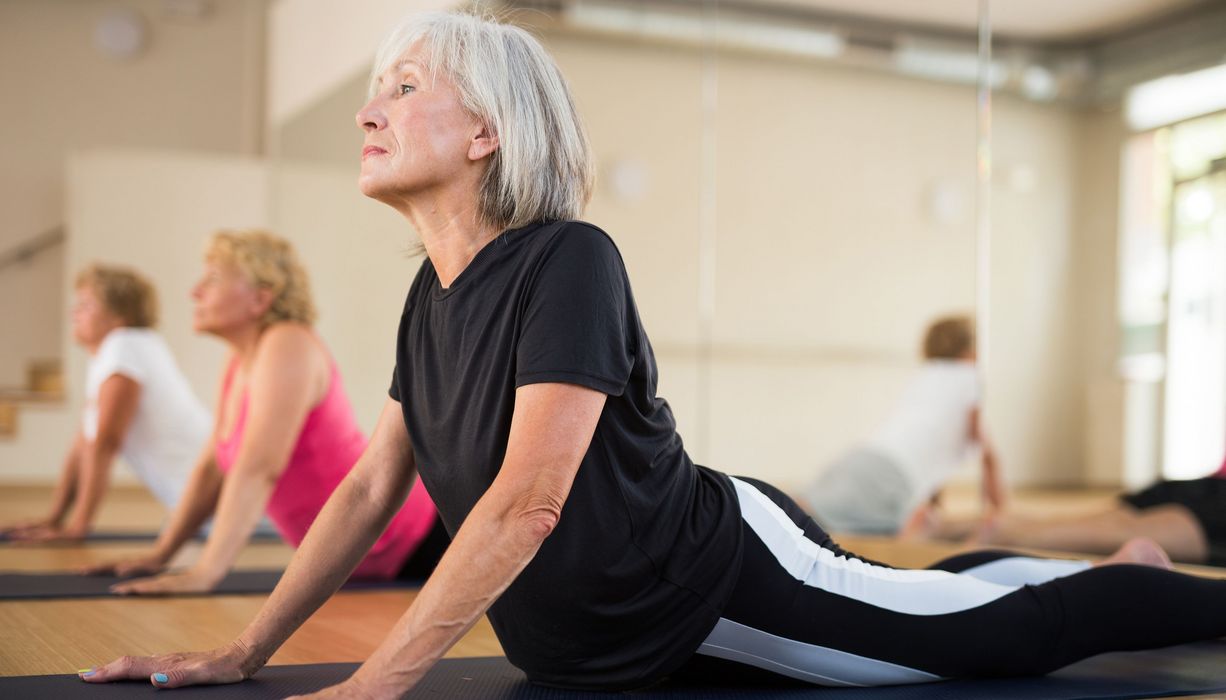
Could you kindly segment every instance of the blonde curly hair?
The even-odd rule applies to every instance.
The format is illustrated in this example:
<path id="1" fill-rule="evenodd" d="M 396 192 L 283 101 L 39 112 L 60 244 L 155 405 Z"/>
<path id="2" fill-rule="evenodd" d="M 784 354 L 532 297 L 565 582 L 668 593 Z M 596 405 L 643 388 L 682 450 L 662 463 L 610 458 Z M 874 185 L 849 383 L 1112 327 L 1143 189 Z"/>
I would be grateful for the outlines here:
<path id="1" fill-rule="evenodd" d="M 294 248 L 287 240 L 263 230 L 222 230 L 213 234 L 208 243 L 205 255 L 207 261 L 236 267 L 253 285 L 270 290 L 273 295 L 272 304 L 260 320 L 265 325 L 290 320 L 312 326 L 318 315 L 311 295 L 309 277 Z"/>
<path id="2" fill-rule="evenodd" d="M 90 288 L 105 308 L 121 320 L 125 327 L 154 327 L 158 319 L 158 306 L 156 292 L 151 283 L 144 276 L 129 268 L 101 263 L 92 263 L 77 273 L 74 288 Z"/>

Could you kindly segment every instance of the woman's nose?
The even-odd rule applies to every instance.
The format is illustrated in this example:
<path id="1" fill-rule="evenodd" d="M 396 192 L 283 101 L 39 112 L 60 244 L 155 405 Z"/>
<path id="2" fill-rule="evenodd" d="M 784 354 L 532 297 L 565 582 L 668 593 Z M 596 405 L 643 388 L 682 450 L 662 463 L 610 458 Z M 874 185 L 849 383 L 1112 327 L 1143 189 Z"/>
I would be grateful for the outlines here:
<path id="1" fill-rule="evenodd" d="M 359 128 L 368 133 L 379 130 L 385 127 L 387 123 L 386 118 L 377 104 L 379 98 L 377 95 L 358 111 L 355 118 L 356 123 Z"/>

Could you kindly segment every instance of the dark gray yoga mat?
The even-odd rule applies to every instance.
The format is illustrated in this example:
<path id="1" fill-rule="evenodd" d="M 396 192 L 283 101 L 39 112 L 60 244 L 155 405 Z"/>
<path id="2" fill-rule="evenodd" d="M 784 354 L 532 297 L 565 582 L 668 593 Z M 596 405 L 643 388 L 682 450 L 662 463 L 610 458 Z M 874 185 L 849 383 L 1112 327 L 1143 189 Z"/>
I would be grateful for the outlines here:
<path id="1" fill-rule="evenodd" d="M 443 659 L 405 699 L 460 698 L 479 700 L 584 700 L 628 696 L 667 700 L 745 700 L 749 698 L 860 700 L 1069 700 L 1085 698 L 1145 698 L 1226 692 L 1226 642 L 1218 641 L 1151 651 L 1100 655 L 1045 677 L 975 681 L 954 681 L 921 685 L 843 689 L 784 684 L 748 683 L 721 687 L 690 684 L 667 684 L 627 694 L 566 691 L 530 685 L 504 658 Z M 247 682 L 234 685 L 174 689 L 174 699 L 257 700 L 311 692 L 341 681 L 353 672 L 357 663 L 267 666 Z M 73 675 L 0 677 L 0 698 L 52 697 L 70 700 L 103 700 L 154 697 L 159 691 L 146 681 L 109 684 L 86 684 Z"/>
<path id="2" fill-rule="evenodd" d="M 116 531 L 103 530 L 91 532 L 85 536 L 83 542 L 152 542 L 157 540 L 159 533 L 155 531 Z M 275 543 L 284 541 L 276 532 L 257 531 L 250 536 L 249 541 L 257 543 Z M 32 546 L 72 546 L 81 542 L 48 542 L 28 545 Z M 0 543 L 17 542 L 9 538 L 6 534 L 0 533 Z M 206 537 L 202 534 L 197 534 L 193 539 L 197 541 L 203 541 Z"/>
<path id="3" fill-rule="evenodd" d="M 114 596 L 109 590 L 110 585 L 135 577 L 124 578 L 113 576 L 86 576 L 73 573 L 24 573 L 0 573 L 0 600 L 72 598 Z M 279 570 L 247 570 L 231 571 L 214 591 L 206 594 L 179 594 L 188 595 L 244 594 L 269 593 L 274 589 L 283 571 Z M 419 586 L 421 581 L 393 580 L 389 581 L 349 581 L 342 590 L 363 590 Z"/>

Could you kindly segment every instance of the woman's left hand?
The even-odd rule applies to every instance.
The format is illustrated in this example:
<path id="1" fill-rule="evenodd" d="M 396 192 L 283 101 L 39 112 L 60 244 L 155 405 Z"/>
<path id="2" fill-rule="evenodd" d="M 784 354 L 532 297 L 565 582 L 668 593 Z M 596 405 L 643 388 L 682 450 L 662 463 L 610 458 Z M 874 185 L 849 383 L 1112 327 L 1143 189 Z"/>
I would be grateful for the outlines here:
<path id="1" fill-rule="evenodd" d="M 123 595 L 155 595 L 210 592 L 215 589 L 221 577 L 192 568 L 181 572 L 163 574 L 158 576 L 136 579 L 115 584 L 110 589 L 112 593 Z"/>
<path id="2" fill-rule="evenodd" d="M 64 543 L 78 542 L 84 539 L 87 533 L 87 529 L 70 526 L 61 527 L 56 525 L 46 524 L 23 530 L 16 531 L 9 536 L 14 543 L 27 543 L 31 544 L 59 542 Z"/>

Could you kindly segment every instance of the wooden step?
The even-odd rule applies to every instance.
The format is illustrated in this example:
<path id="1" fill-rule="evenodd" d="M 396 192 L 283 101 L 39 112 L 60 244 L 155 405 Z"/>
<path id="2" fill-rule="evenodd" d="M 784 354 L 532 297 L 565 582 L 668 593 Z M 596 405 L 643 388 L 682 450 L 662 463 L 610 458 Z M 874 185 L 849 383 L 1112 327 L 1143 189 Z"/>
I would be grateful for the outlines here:
<path id="1" fill-rule="evenodd" d="M 47 358 L 31 361 L 28 366 L 27 373 L 27 386 L 30 391 L 47 395 L 62 395 L 64 391 L 64 385 L 62 363 L 58 358 Z"/>
<path id="2" fill-rule="evenodd" d="M 18 424 L 18 406 L 16 402 L 4 400 L 0 400 L 0 438 L 11 438 L 16 436 Z"/>

